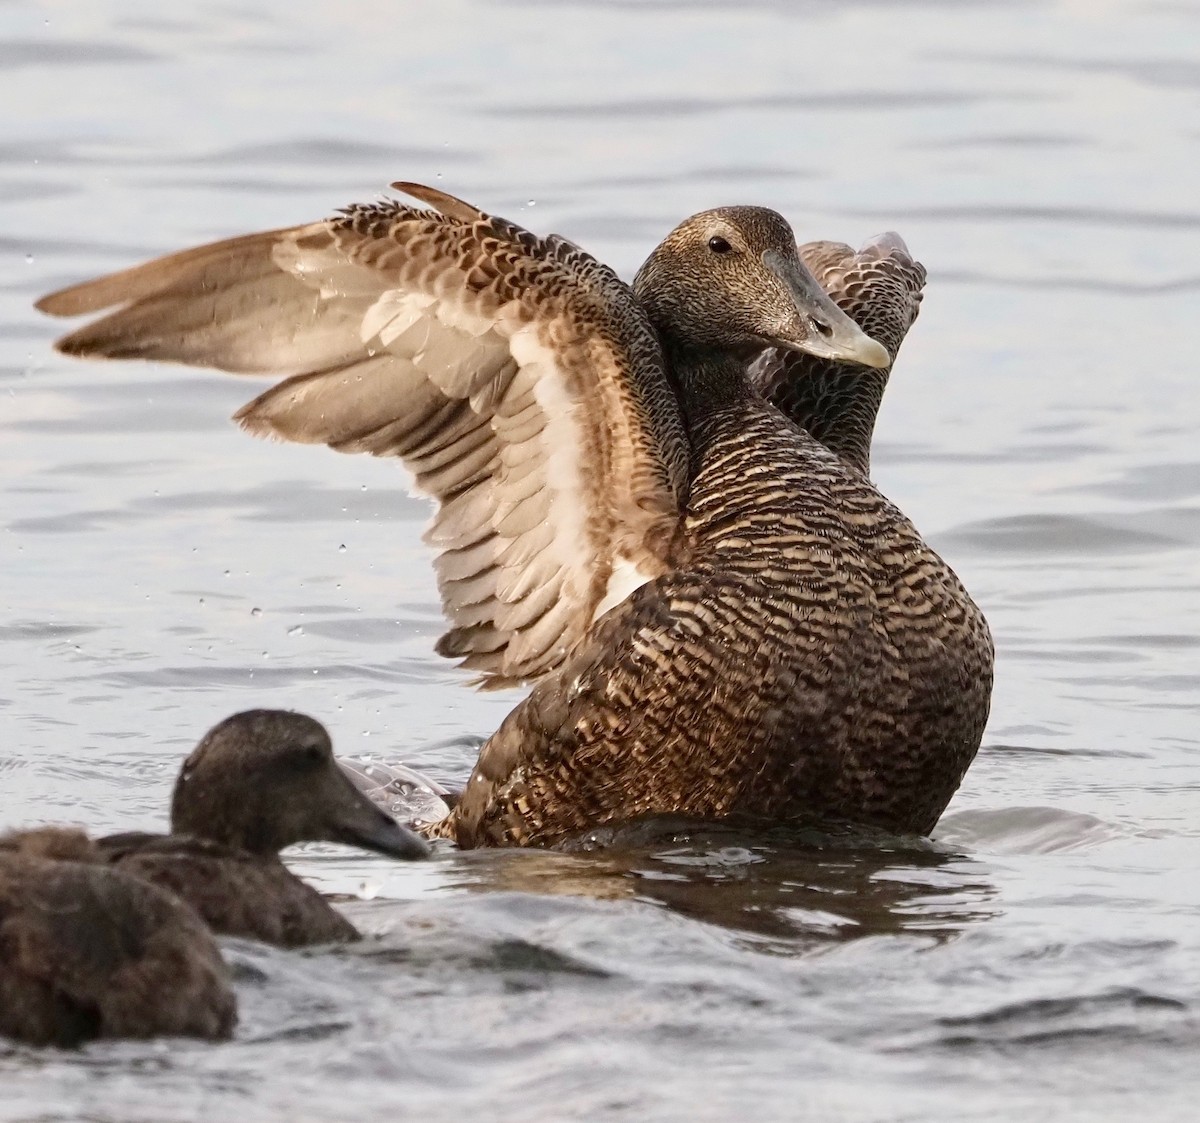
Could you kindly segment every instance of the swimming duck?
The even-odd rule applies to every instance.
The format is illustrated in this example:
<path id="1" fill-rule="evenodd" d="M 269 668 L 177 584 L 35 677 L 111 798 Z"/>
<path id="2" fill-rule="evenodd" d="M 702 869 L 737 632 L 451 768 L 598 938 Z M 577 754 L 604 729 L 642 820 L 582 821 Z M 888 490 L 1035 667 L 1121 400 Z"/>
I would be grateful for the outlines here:
<path id="1" fill-rule="evenodd" d="M 823 241 L 799 245 L 800 256 L 830 297 L 856 323 L 887 348 L 892 362 L 881 368 L 865 368 L 793 351 L 767 350 L 750 368 L 751 383 L 792 421 L 865 475 L 869 475 L 871 444 L 877 415 L 898 350 L 918 314 L 926 278 L 926 269 L 914 259 L 900 235 L 888 231 L 864 243 L 857 251 L 842 243 Z"/>
<path id="2" fill-rule="evenodd" d="M 864 475 L 869 474 L 872 437 L 881 400 L 901 346 L 920 309 L 926 277 L 925 267 L 913 258 L 900 234 L 888 231 L 867 241 L 857 251 L 842 242 L 818 241 L 798 245 L 800 257 L 820 285 L 840 309 L 887 348 L 892 363 L 882 368 L 865 367 L 795 351 L 768 349 L 748 368 L 753 386 L 791 420 Z M 402 820 L 421 829 L 445 817 L 462 791 L 448 789 L 429 776 L 402 763 L 372 759 L 339 758 L 339 763 L 360 790 Z"/>
<path id="3" fill-rule="evenodd" d="M 230 1038 L 236 1021 L 236 1003 L 229 972 L 210 932 L 194 911 L 171 894 L 120 870 L 98 865 L 94 847 L 81 832 L 45 830 L 0 838 L 0 1035 L 39 1045 L 75 1046 L 94 1038 L 181 1035 L 212 1039 Z"/>
<path id="4" fill-rule="evenodd" d="M 427 856 L 429 844 L 396 822 L 356 789 L 335 763 L 328 733 L 318 721 L 299 713 L 256 709 L 227 717 L 208 732 L 182 766 L 171 801 L 171 834 L 125 833 L 99 839 L 94 845 L 99 858 L 128 874 L 170 891 L 191 905 L 214 931 L 288 947 L 358 939 L 358 931 L 319 893 L 287 869 L 277 854 L 285 847 L 308 839 L 346 843 L 404 860 Z"/>
<path id="5" fill-rule="evenodd" d="M 653 252 L 630 286 L 569 241 L 536 235 L 428 187 L 397 185 L 432 211 L 390 201 L 355 207 L 328 221 L 214 243 L 49 295 L 38 306 L 50 314 L 71 315 L 117 308 L 58 341 L 65 354 L 166 360 L 287 377 L 236 415 L 251 432 L 402 458 L 440 505 L 429 533 L 450 628 L 437 647 L 499 686 L 534 679 L 533 690 L 484 745 L 462 798 L 433 830 L 464 845 L 549 845 L 602 823 L 656 814 L 770 820 L 828 815 L 902 831 L 930 831 L 976 753 L 987 717 L 993 655 L 987 623 L 955 575 L 863 474 L 766 403 L 751 385 L 746 366 L 768 346 L 883 370 L 892 357 L 831 302 L 802 263 L 788 223 L 763 207 L 723 207 L 686 219 Z"/>

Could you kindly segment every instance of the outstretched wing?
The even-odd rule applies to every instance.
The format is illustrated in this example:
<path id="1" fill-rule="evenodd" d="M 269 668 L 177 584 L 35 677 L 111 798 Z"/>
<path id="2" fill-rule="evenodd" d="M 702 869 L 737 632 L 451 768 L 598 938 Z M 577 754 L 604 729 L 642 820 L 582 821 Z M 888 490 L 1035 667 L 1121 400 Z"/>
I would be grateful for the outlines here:
<path id="1" fill-rule="evenodd" d="M 795 352 L 768 351 L 751 367 L 751 377 L 758 389 L 794 422 L 865 473 L 869 467 L 870 445 L 878 410 L 891 368 L 873 370 Z M 798 248 L 806 265 L 837 304 L 871 336 L 887 348 L 894 363 L 903 340 L 919 312 L 926 275 L 924 267 L 912 257 L 900 235 L 889 231 L 872 239 L 856 251 L 842 243 L 823 241 L 804 244 Z"/>
<path id="2" fill-rule="evenodd" d="M 427 539 L 440 550 L 436 565 L 443 604 L 451 625 L 437 649 L 481 672 L 486 683 L 501 686 L 541 675 L 556 665 L 596 616 L 663 570 L 687 487 L 687 441 L 656 336 L 627 286 L 613 272 L 563 238 L 542 238 L 428 187 L 396 185 L 437 210 L 386 202 L 354 207 L 325 222 L 241 237 L 186 251 L 46 296 L 38 308 L 63 317 L 119 307 L 58 341 L 58 349 L 70 355 L 174 361 L 240 373 L 288 376 L 238 411 L 236 419 L 253 433 L 403 459 L 421 489 L 439 502 Z"/>

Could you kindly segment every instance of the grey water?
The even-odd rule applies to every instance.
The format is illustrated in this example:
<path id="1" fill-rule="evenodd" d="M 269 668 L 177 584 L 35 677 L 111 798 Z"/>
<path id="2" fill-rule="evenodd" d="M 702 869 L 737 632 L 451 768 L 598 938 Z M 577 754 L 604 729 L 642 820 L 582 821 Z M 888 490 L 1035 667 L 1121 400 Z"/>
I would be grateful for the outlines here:
<path id="1" fill-rule="evenodd" d="M 1200 4 L 1165 0 L 757 1 L 239 0 L 181 6 L 138 0 L 3 0 L 0 25 L 0 826 L 71 821 L 99 831 L 161 825 L 180 755 L 225 713 L 262 704 L 303 709 L 328 722 L 340 752 L 404 760 L 456 781 L 518 694 L 478 695 L 431 648 L 441 625 L 419 502 L 396 464 L 250 440 L 227 419 L 263 382 L 164 367 L 75 364 L 50 351 L 56 328 L 30 307 L 41 292 L 206 239 L 318 218 L 404 179 L 430 182 L 540 230 L 563 232 L 630 275 L 654 241 L 687 213 L 722 203 L 770 204 L 790 217 L 800 236 L 856 241 L 893 227 L 930 269 L 926 302 L 893 376 L 879 425 L 873 475 L 957 569 L 990 618 L 999 648 L 993 714 L 981 753 L 932 840 L 683 833 L 594 853 L 443 853 L 431 863 L 403 867 L 329 847 L 298 850 L 293 864 L 346 903 L 370 939 L 350 949 L 294 955 L 231 942 L 243 1017 L 234 1043 L 104 1043 L 70 1054 L 0 1046 L 0 1120 L 253 1121 L 491 1117 L 539 1120 L 1193 1120 L 1200 1091 L 1200 399 Z"/>

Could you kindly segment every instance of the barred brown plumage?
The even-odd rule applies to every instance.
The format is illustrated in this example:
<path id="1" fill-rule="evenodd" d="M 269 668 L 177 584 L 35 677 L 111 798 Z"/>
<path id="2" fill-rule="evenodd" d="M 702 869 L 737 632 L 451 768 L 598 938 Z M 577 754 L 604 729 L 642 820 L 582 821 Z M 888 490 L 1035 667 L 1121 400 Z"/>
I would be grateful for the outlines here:
<path id="1" fill-rule="evenodd" d="M 604 822 L 654 814 L 781 819 L 832 816 L 916 833 L 931 830 L 975 755 L 986 719 L 991 683 L 991 641 L 985 622 L 956 578 L 890 503 L 807 434 L 798 434 L 771 408 L 750 399 L 722 415 L 693 481 L 687 524 L 690 561 L 641 589 L 600 623 L 557 674 L 539 684 L 485 745 L 461 802 L 438 832 L 468 843 L 551 843 Z M 756 490 L 744 487 L 747 465 L 771 464 L 770 487 Z M 535 816 L 514 811 L 517 802 L 538 808 Z"/>
<path id="2" fill-rule="evenodd" d="M 789 418 L 864 474 L 869 473 L 871 444 L 876 418 L 892 366 L 874 369 L 834 362 L 807 354 L 770 349 L 751 366 L 751 379 L 757 389 Z M 891 231 L 868 241 L 856 252 L 843 243 L 822 241 L 799 246 L 801 257 L 836 303 L 856 323 L 886 347 L 894 362 L 900 345 L 919 312 L 927 270 L 911 256 L 902 238 Z"/>
<path id="3" fill-rule="evenodd" d="M 41 308 L 60 315 L 125 305 L 59 343 L 70 354 L 157 358 L 289 376 L 237 414 L 252 431 L 403 459 L 440 506 L 430 531 L 450 630 L 437 647 L 500 684 L 531 679 L 536 686 L 485 744 L 463 797 L 438 830 L 464 844 L 550 844 L 599 824 L 654 813 L 767 818 L 834 815 L 904 830 L 928 831 L 955 790 L 981 739 L 991 688 L 991 641 L 984 619 L 952 572 L 864 475 L 881 387 L 866 368 L 888 368 L 910 317 L 888 350 L 867 336 L 822 293 L 802 264 L 787 222 L 761 207 L 720 208 L 687 219 L 650 256 L 632 287 L 566 239 L 539 237 L 427 187 L 399 185 L 439 213 L 388 202 L 350 209 L 331 221 L 206 246 L 44 298 Z M 812 374 L 783 362 L 768 388 L 801 425 L 831 420 L 820 442 L 755 393 L 746 367 L 768 345 L 811 353 L 843 364 Z M 868 293 L 860 262 L 845 295 L 851 303 Z"/>

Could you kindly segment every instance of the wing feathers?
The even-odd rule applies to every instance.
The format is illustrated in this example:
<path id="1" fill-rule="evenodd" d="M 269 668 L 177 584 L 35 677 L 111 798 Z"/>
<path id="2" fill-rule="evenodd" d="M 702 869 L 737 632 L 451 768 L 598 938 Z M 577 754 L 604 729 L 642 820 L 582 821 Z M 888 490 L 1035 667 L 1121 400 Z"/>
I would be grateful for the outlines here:
<path id="1" fill-rule="evenodd" d="M 290 231 L 279 230 L 248 235 L 187 250 L 55 292 L 39 299 L 34 306 L 43 312 L 61 318 L 97 312 L 119 304 L 127 304 L 179 288 L 181 281 L 189 285 L 223 270 L 230 259 L 252 260 Z"/>
<path id="2" fill-rule="evenodd" d="M 114 358 L 138 357 L 284 377 L 237 412 L 236 419 L 252 433 L 403 459 L 439 507 L 425 538 L 441 552 L 435 564 L 450 629 L 437 647 L 502 684 L 531 677 L 551 668 L 586 630 L 605 593 L 617 550 L 632 554 L 650 572 L 666 564 L 653 551 L 671 538 L 686 485 L 687 440 L 653 332 L 627 286 L 565 239 L 543 239 L 430 187 L 396 185 L 435 211 L 388 202 L 351 208 L 332 220 L 233 239 L 174 255 L 45 297 L 37 306 L 54 316 L 111 311 L 59 341 L 66 353 Z"/>

